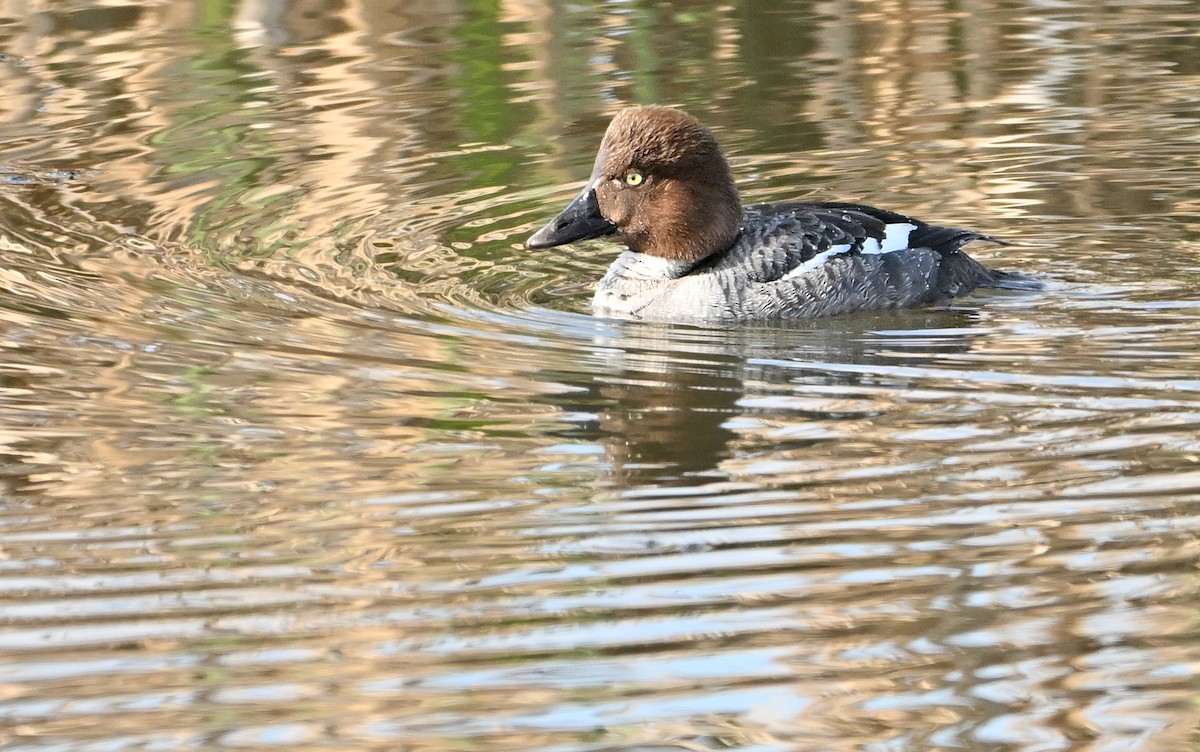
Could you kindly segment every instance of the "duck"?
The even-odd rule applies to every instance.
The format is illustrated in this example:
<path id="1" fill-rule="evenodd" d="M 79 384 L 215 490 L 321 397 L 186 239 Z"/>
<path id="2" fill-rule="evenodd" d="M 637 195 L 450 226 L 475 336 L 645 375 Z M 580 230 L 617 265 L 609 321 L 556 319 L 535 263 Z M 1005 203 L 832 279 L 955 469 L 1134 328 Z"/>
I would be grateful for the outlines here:
<path id="1" fill-rule="evenodd" d="M 1036 289 L 1037 282 L 1019 273 L 989 269 L 961 249 L 970 242 L 1008 243 L 972 230 L 935 225 L 900 213 L 851 202 L 808 200 L 743 206 L 728 162 L 712 132 L 692 115 L 673 107 L 652 105 L 623 108 L 613 117 L 601 141 L 589 180 L 564 210 L 525 241 L 527 249 L 548 249 L 595 238 L 610 238 L 626 246 L 597 284 L 591 306 L 594 314 L 615 319 L 723 323 L 823 317 L 865 311 L 911 308 L 941 303 L 981 288 Z"/>

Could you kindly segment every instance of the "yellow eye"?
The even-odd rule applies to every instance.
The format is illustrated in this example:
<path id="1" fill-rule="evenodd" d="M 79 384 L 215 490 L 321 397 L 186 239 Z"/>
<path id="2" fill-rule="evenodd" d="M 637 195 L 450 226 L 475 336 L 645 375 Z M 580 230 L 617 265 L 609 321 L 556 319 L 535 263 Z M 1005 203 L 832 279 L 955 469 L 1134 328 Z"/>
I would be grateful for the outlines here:
<path id="1" fill-rule="evenodd" d="M 645 179 L 642 173 L 635 170 L 627 172 L 624 176 L 624 182 L 629 186 L 635 187 L 641 185 Z"/>

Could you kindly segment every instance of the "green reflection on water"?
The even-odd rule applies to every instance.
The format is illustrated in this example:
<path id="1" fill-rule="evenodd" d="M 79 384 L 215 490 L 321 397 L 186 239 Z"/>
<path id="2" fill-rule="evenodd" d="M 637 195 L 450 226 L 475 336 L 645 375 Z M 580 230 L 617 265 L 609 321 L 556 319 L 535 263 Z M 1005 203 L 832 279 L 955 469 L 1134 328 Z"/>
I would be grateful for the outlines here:
<path id="1" fill-rule="evenodd" d="M 235 48 L 221 3 L 206 3 L 203 23 L 195 30 L 192 42 L 197 53 L 172 67 L 169 78 L 181 84 L 162 99 L 171 123 L 148 139 L 155 148 L 154 159 L 163 165 L 157 174 L 177 184 L 180 178 L 210 182 L 211 197 L 199 209 L 185 235 L 186 241 L 205 252 L 213 263 L 219 263 L 229 250 L 227 242 L 224 248 L 214 234 L 230 225 L 230 209 L 239 206 L 250 189 L 278 182 L 281 154 L 268 129 L 256 127 L 260 119 L 245 114 L 248 109 L 263 102 L 262 71 L 250 62 L 248 52 Z M 242 245 L 241 254 L 270 256 L 286 242 Z M 275 195 L 272 215 L 286 226 L 288 202 Z M 251 236 L 277 235 L 282 228 L 273 222 L 269 227 L 250 231 Z M 244 211 L 234 211 L 239 220 Z"/>
<path id="2" fill-rule="evenodd" d="M 510 102 L 514 78 L 504 70 L 506 64 L 514 61 L 513 52 L 505 45 L 500 0 L 472 0 L 467 6 L 464 21 L 451 32 L 460 43 L 446 56 L 454 65 L 453 85 L 462 93 L 459 99 L 459 119 L 466 141 L 500 143 L 510 140 L 531 115 L 527 108 Z M 502 166 L 491 164 L 492 169 Z"/>

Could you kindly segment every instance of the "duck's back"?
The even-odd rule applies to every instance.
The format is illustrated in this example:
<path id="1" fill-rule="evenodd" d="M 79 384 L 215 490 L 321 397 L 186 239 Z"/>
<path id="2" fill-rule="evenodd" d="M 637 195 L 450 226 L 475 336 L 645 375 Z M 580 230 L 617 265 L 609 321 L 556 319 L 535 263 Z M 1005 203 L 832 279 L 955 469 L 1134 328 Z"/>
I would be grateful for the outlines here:
<path id="1" fill-rule="evenodd" d="M 1016 286 L 1014 276 L 985 267 L 960 250 L 973 239 L 1000 242 L 974 231 L 932 225 L 895 213 L 856 204 L 840 203 L 788 203 L 747 206 L 739 235 L 731 247 L 684 271 L 652 292 L 644 278 L 640 283 L 634 310 L 618 312 L 642 318 L 732 320 L 817 317 L 858 311 L 905 308 L 929 304 L 969 293 L 979 287 Z M 608 296 L 622 280 L 610 271 Z"/>

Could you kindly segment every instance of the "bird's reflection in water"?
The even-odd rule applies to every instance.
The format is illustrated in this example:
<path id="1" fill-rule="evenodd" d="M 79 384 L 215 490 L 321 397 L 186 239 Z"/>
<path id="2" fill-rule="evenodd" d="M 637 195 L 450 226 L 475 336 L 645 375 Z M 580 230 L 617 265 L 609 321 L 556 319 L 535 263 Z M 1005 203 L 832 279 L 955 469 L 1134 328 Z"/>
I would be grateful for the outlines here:
<path id="1" fill-rule="evenodd" d="M 865 376 L 834 369 L 822 370 L 822 364 L 872 365 L 880 368 L 925 365 L 935 356 L 969 351 L 985 333 L 970 310 L 948 309 L 841 317 L 767 327 L 709 330 L 637 324 L 622 325 L 602 345 L 612 366 L 608 372 L 593 373 L 595 381 L 588 390 L 599 418 L 596 430 L 612 469 L 612 485 L 619 488 L 695 486 L 697 478 L 726 479 L 722 464 L 735 450 L 740 456 L 748 452 L 737 426 L 738 418 L 764 409 L 747 405 L 746 398 L 768 387 L 803 389 L 807 384 L 856 385 Z M 796 450 L 823 440 L 794 438 L 763 450 Z M 783 364 L 813 364 L 806 369 L 786 368 Z"/>

